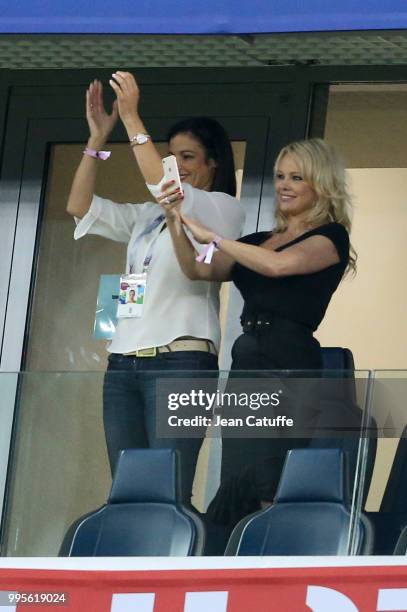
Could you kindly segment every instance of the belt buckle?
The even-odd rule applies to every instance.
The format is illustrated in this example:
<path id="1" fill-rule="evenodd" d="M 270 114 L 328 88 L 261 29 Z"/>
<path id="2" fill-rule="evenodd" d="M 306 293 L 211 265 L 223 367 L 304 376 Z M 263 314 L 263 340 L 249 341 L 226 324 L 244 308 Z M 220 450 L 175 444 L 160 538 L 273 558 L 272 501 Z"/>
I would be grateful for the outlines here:
<path id="1" fill-rule="evenodd" d="M 148 348 L 136 350 L 136 356 L 139 357 L 155 357 L 157 354 L 157 348 L 155 347 L 150 347 L 152 348 Z"/>

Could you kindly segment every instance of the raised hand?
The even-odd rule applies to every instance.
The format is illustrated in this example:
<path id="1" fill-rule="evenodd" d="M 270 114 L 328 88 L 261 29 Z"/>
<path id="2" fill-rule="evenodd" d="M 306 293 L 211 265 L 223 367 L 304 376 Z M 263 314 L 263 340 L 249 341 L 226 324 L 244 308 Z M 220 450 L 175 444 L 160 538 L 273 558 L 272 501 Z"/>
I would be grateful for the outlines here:
<path id="1" fill-rule="evenodd" d="M 114 101 L 111 114 L 107 114 L 103 101 L 103 87 L 101 81 L 94 80 L 89 86 L 86 92 L 86 116 L 90 131 L 90 135 L 89 144 L 96 148 L 104 145 L 114 126 L 118 119 L 118 106 L 117 101 Z"/>
<path id="2" fill-rule="evenodd" d="M 117 98 L 119 114 L 123 123 L 132 119 L 137 118 L 138 114 L 138 107 L 140 96 L 139 88 L 133 75 L 128 72 L 118 71 L 112 74 L 112 78 L 109 82 L 116 94 Z"/>

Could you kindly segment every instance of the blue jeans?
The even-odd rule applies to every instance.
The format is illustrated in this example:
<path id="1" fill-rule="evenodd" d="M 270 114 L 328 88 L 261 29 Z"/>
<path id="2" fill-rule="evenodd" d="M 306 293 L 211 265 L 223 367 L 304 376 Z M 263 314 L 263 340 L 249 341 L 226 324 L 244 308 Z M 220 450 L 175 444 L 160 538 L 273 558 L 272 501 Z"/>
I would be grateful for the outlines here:
<path id="1" fill-rule="evenodd" d="M 103 397 L 104 411 L 104 426 L 110 465 L 113 475 L 119 451 L 128 448 L 177 448 L 181 457 L 181 478 L 182 500 L 189 505 L 192 492 L 192 487 L 199 450 L 202 442 L 202 438 L 177 439 L 157 438 L 156 433 L 156 381 L 161 377 L 169 378 L 170 376 L 188 378 L 191 371 L 198 372 L 200 377 L 205 377 L 207 370 L 212 376 L 218 369 L 217 357 L 208 352 L 198 351 L 175 351 L 159 354 L 155 357 L 141 357 L 110 354 L 104 381 Z"/>

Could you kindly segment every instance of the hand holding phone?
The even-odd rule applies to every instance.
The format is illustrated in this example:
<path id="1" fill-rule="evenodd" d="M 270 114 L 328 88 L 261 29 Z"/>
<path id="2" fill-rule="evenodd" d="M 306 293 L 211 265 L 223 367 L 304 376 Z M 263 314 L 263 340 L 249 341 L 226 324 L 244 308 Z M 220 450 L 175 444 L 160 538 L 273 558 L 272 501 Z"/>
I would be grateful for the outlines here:
<path id="1" fill-rule="evenodd" d="M 177 164 L 176 158 L 173 154 L 162 159 L 164 174 L 165 182 L 174 181 L 174 189 L 179 188 L 183 193 L 182 185 Z"/>

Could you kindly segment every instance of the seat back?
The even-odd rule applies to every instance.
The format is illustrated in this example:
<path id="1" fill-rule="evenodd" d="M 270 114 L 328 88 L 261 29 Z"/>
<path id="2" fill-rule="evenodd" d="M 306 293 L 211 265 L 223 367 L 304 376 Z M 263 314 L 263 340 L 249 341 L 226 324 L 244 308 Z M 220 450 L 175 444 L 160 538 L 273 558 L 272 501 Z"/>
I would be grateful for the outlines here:
<path id="1" fill-rule="evenodd" d="M 402 556 L 406 556 L 407 554 L 407 526 L 404 526 L 397 540 L 393 553 L 395 555 Z"/>
<path id="2" fill-rule="evenodd" d="M 333 393 L 336 401 L 343 401 L 349 404 L 356 404 L 356 393 L 354 373 L 355 369 L 353 355 L 349 348 L 338 347 L 321 347 L 323 368 L 324 377 L 330 378 L 329 391 L 329 399 Z M 337 384 L 334 384 L 334 379 L 338 379 Z"/>
<path id="3" fill-rule="evenodd" d="M 405 484 L 407 476 L 407 426 L 405 426 L 401 435 L 396 451 L 390 473 L 387 483 L 380 508 L 380 512 L 390 512 L 407 513 L 407 493 Z"/>
<path id="4" fill-rule="evenodd" d="M 330 370 L 345 370 L 354 371 L 354 362 L 353 355 L 350 349 L 341 347 L 322 347 L 322 352 L 323 368 Z"/>
<path id="5" fill-rule="evenodd" d="M 203 525 L 199 517 L 182 506 L 180 500 L 179 466 L 177 452 L 171 449 L 129 449 L 121 452 L 114 477 L 110 494 L 106 504 L 97 510 L 79 519 L 71 526 L 60 552 L 72 556 L 184 556 L 202 554 L 204 539 Z"/>
<path id="6" fill-rule="evenodd" d="M 287 456 L 274 504 L 270 507 L 243 519 L 234 530 L 224 554 L 245 555 L 343 555 L 347 553 L 347 546 L 350 523 L 350 512 L 348 507 L 344 453 L 338 449 L 308 449 L 292 449 Z M 369 523 L 364 519 L 357 523 L 357 553 L 361 554 L 369 552 L 372 548 L 372 531 Z"/>
<path id="7" fill-rule="evenodd" d="M 309 445 L 313 448 L 338 448 L 343 450 L 346 456 L 346 463 L 348 471 L 348 485 L 352 488 L 356 471 L 359 445 L 359 431 L 362 425 L 363 413 L 357 402 L 353 355 L 349 348 L 335 347 L 322 347 L 324 377 L 329 380 L 326 386 L 322 385 L 321 410 L 316 423 L 316 436 Z M 364 494 L 364 501 L 366 500 L 375 462 L 377 446 L 377 426 L 374 419 L 370 418 L 368 425 L 368 451 L 367 455 Z M 320 435 L 325 430 L 336 430 L 340 433 L 338 437 Z M 349 433 L 343 434 L 348 429 Z"/>

